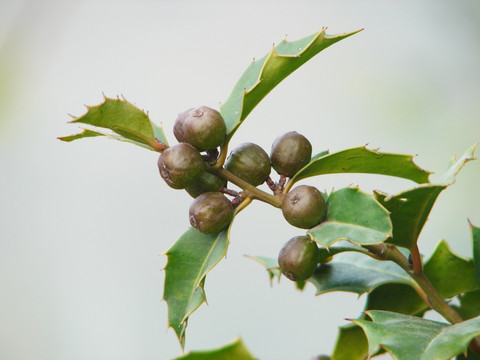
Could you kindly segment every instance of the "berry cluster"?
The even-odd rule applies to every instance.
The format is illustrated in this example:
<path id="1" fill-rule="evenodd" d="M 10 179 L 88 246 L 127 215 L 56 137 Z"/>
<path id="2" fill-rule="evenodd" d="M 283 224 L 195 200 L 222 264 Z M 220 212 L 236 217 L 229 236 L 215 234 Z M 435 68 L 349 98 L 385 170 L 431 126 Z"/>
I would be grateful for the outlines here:
<path id="1" fill-rule="evenodd" d="M 224 164 L 219 162 L 219 148 L 224 144 L 227 132 L 225 122 L 219 112 L 206 106 L 202 106 L 179 113 L 174 125 L 174 134 L 179 143 L 164 150 L 158 160 L 158 168 L 161 176 L 169 186 L 175 189 L 185 189 L 194 199 L 189 210 L 189 219 L 192 226 L 204 234 L 216 234 L 227 228 L 233 219 L 235 210 L 248 196 L 245 191 L 239 192 L 227 188 L 227 181 L 233 182 L 242 188 L 256 187 L 266 182 L 277 200 L 286 221 L 295 227 L 309 229 L 317 225 L 324 219 L 326 212 L 326 205 L 324 197 L 320 191 L 313 186 L 301 185 L 289 191 L 284 191 L 287 178 L 290 178 L 311 161 L 312 149 L 311 143 L 304 136 L 293 131 L 279 136 L 273 143 L 270 156 L 258 145 L 251 143 L 244 143 L 233 149 Z M 286 277 L 294 281 L 306 280 L 313 274 L 319 262 L 319 250 L 315 242 L 307 236 L 298 236 L 289 240 L 281 249 L 278 259 L 279 266 Z M 278 183 L 273 182 L 270 176 L 272 166 L 280 176 Z M 231 201 L 225 195 L 233 196 Z"/>

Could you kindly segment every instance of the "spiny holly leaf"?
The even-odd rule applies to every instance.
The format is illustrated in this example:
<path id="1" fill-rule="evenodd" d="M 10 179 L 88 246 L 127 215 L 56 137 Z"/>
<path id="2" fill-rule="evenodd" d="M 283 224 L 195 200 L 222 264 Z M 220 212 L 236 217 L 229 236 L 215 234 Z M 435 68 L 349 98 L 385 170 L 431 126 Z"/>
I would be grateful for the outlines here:
<path id="1" fill-rule="evenodd" d="M 254 360 L 256 359 L 251 353 L 246 346 L 241 338 L 237 338 L 236 340 L 219 348 L 213 349 L 212 350 L 194 351 L 188 353 L 182 356 L 178 357 L 172 360 L 223 360 L 227 359 L 232 360 Z"/>
<path id="2" fill-rule="evenodd" d="M 368 354 L 368 343 L 364 332 L 357 324 L 350 324 L 345 326 L 339 327 L 339 331 L 334 349 L 331 356 L 331 360 L 363 360 L 367 358 Z"/>
<path id="3" fill-rule="evenodd" d="M 469 221 L 470 228 L 471 230 L 473 253 L 473 258 L 475 266 L 476 276 L 478 284 L 480 285 L 480 227 L 475 226 Z"/>
<path id="4" fill-rule="evenodd" d="M 189 228 L 177 241 L 169 250 L 165 253 L 168 259 L 165 269 L 165 279 L 163 299 L 167 302 L 168 308 L 168 319 L 169 327 L 173 327 L 183 350 L 185 343 L 185 333 L 188 318 L 206 299 L 204 289 L 204 282 L 207 273 L 225 256 L 229 242 L 229 236 L 230 228 L 218 234 L 206 235 L 199 232 L 193 228 Z"/>
<path id="5" fill-rule="evenodd" d="M 449 360 L 454 356 L 465 352 L 471 340 L 480 334 L 480 316 L 451 326 L 443 328 L 441 332 L 434 338 L 433 338 L 424 351 L 423 355 L 421 356 L 421 360 Z"/>
<path id="6" fill-rule="evenodd" d="M 220 112 L 224 119 L 227 126 L 227 140 L 231 137 L 253 109 L 271 90 L 290 74 L 314 56 L 331 45 L 358 32 L 358 31 L 334 36 L 325 34 L 325 29 L 322 30 L 312 35 L 293 42 L 287 42 L 285 39 L 272 49 L 270 53 L 258 60 L 254 60 L 246 70 L 237 83 L 227 100 L 220 108 Z"/>
<path id="7" fill-rule="evenodd" d="M 458 295 L 478 289 L 478 285 L 475 278 L 475 272 L 472 260 L 465 259 L 453 253 L 445 241 L 441 241 L 437 245 L 432 255 L 424 264 L 424 273 L 443 298 L 451 298 Z M 410 284 L 390 283 L 378 287 L 368 294 L 366 305 L 366 309 L 385 310 L 392 311 L 409 315 L 418 315 L 422 314 L 429 309 L 428 305 L 420 298 L 414 289 Z M 480 315 L 480 307 L 478 307 L 479 313 L 475 313 L 473 316 Z"/>
<path id="8" fill-rule="evenodd" d="M 168 144 L 162 128 L 150 121 L 148 115 L 138 108 L 124 99 L 111 99 L 104 96 L 104 102 L 97 106 L 87 107 L 88 111 L 85 115 L 74 119 L 71 123 L 80 123 L 111 130 L 117 134 L 109 134 L 96 130 L 86 129 L 81 133 L 69 136 L 61 137 L 59 139 L 65 141 L 73 141 L 81 138 L 104 135 L 117 140 L 129 142 L 149 149 L 155 151 L 162 151 Z"/>
<path id="9" fill-rule="evenodd" d="M 458 299 L 460 303 L 459 305 L 451 305 L 459 314 L 463 319 L 470 319 L 476 317 L 480 315 L 480 290 L 471 291 L 458 295 Z"/>
<path id="10" fill-rule="evenodd" d="M 337 152 L 314 158 L 291 179 L 286 188 L 288 189 L 295 183 L 303 179 L 314 176 L 327 174 L 346 173 L 364 173 L 386 175 L 409 179 L 418 183 L 427 183 L 430 173 L 418 167 L 413 161 L 413 156 L 387 153 L 382 153 L 376 150 L 370 150 L 365 147 L 358 147 Z"/>
<path id="11" fill-rule="evenodd" d="M 333 260 L 325 264 L 321 264 L 317 269 L 313 276 L 308 280 L 317 287 L 317 295 L 328 292 L 337 291 L 346 291 L 361 294 L 368 292 L 385 283 L 398 283 L 409 284 L 415 287 L 415 283 L 407 273 L 395 263 L 388 261 L 379 261 L 363 254 L 354 252 L 346 252 L 335 256 Z"/>
<path id="12" fill-rule="evenodd" d="M 369 354 L 372 355 L 382 348 L 391 354 L 397 360 L 419 360 L 422 354 L 432 339 L 436 337 L 448 325 L 443 323 L 427 320 L 420 318 L 391 312 L 371 310 L 366 312 L 372 321 L 362 320 L 364 319 L 352 320 L 363 329 L 367 337 L 368 341 Z"/>
<path id="13" fill-rule="evenodd" d="M 423 269 L 426 275 L 443 298 L 450 298 L 459 294 L 477 289 L 479 286 L 476 280 L 473 261 L 465 259 L 453 253 L 446 242 L 443 239 L 437 246 L 431 257 L 425 264 Z"/>
<path id="14" fill-rule="evenodd" d="M 326 220 L 319 225 L 309 230 L 307 233 L 314 240 L 324 247 L 328 247 L 338 240 L 348 240 L 353 243 L 360 245 L 373 244 L 380 243 L 391 237 L 392 231 L 392 224 L 388 212 L 370 195 L 361 191 L 357 188 L 344 188 L 330 194 L 327 200 L 327 211 Z"/>
<path id="15" fill-rule="evenodd" d="M 393 238 L 389 241 L 396 245 L 410 249 L 416 244 L 418 237 L 439 194 L 447 187 L 453 184 L 455 180 L 455 176 L 460 170 L 466 162 L 474 159 L 474 153 L 475 149 L 478 144 L 475 144 L 467 150 L 458 161 L 454 161 L 449 168 L 441 177 L 438 183 L 434 184 L 424 184 L 409 190 L 403 191 L 394 195 L 390 195 L 377 191 L 375 193 L 375 198 L 386 208 L 391 212 L 390 216 L 393 224 Z"/>
<path id="16" fill-rule="evenodd" d="M 273 283 L 273 278 L 277 278 L 279 282 L 282 274 L 282 273 L 279 267 L 278 262 L 276 258 L 272 258 L 261 256 L 257 256 L 247 255 L 245 256 L 249 258 L 264 266 L 269 274 L 270 282 L 271 286 Z"/>

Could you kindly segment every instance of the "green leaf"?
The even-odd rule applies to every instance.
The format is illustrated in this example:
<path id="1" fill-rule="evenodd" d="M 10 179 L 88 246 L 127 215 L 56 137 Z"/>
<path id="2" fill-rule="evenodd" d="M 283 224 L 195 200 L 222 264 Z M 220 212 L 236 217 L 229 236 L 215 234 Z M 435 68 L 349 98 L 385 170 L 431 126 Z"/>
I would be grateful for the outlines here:
<path id="1" fill-rule="evenodd" d="M 276 258 L 272 258 L 261 256 L 245 255 L 249 258 L 264 266 L 269 274 L 270 282 L 271 286 L 273 283 L 273 278 L 277 278 L 279 282 L 282 275 L 282 273 L 279 267 L 278 262 Z"/>
<path id="2" fill-rule="evenodd" d="M 193 351 L 181 356 L 172 360 L 223 360 L 227 359 L 232 360 L 254 360 L 256 359 L 251 353 L 246 346 L 241 338 L 237 338 L 236 340 L 219 348 L 210 350 L 197 351 Z"/>
<path id="3" fill-rule="evenodd" d="M 357 147 L 315 158 L 303 168 L 292 178 L 287 186 L 290 186 L 303 179 L 314 176 L 327 174 L 346 173 L 364 173 L 394 176 L 412 180 L 418 183 L 427 183 L 430 173 L 418 167 L 413 161 L 413 156 L 386 153 L 382 153 L 376 150 L 370 150 L 365 147 Z"/>
<path id="4" fill-rule="evenodd" d="M 391 283 L 398 283 L 409 284 L 413 286 L 416 285 L 409 275 L 395 263 L 388 261 L 379 261 L 363 254 L 354 252 L 346 252 L 335 256 L 333 260 L 325 264 L 321 264 L 317 269 L 313 276 L 308 280 L 316 287 L 318 295 L 328 292 L 337 291 L 345 291 L 360 294 L 371 291 L 382 284 Z"/>
<path id="5" fill-rule="evenodd" d="M 472 240 L 473 254 L 473 258 L 475 266 L 476 276 L 478 284 L 480 285 L 480 227 L 478 227 L 474 226 L 469 220 L 469 223 L 471 231 Z"/>
<path id="6" fill-rule="evenodd" d="M 266 55 L 260 59 L 252 62 L 238 81 L 227 100 L 220 108 L 220 112 L 225 121 L 227 128 L 227 139 L 231 138 L 241 124 L 260 101 L 277 85 L 290 74 L 314 56 L 326 48 L 333 44 L 358 32 L 358 31 L 334 36 L 325 34 L 325 29 L 322 30 L 312 35 L 293 42 L 288 42 L 284 39 Z"/>
<path id="7" fill-rule="evenodd" d="M 368 341 L 369 354 L 372 355 L 382 348 L 391 354 L 397 360 L 419 360 L 421 355 L 432 339 L 448 326 L 447 324 L 406 315 L 383 311 L 372 310 L 366 312 L 372 321 L 363 320 L 363 319 L 354 320 L 364 331 L 367 337 Z"/>
<path id="8" fill-rule="evenodd" d="M 420 360 L 446 360 L 450 359 L 454 356 L 462 353 L 466 351 L 469 344 L 473 338 L 480 335 L 480 316 L 451 326 L 443 328 L 441 332 L 434 338 L 431 341 L 426 348 Z"/>
<path id="9" fill-rule="evenodd" d="M 108 134 L 95 130 L 88 129 L 81 133 L 69 136 L 61 137 L 59 139 L 65 141 L 73 141 L 81 138 L 104 135 L 117 140 L 125 141 L 151 149 L 149 150 L 159 151 L 163 150 L 168 143 L 162 128 L 150 121 L 148 115 L 124 99 L 111 99 L 104 96 L 104 102 L 97 106 L 87 107 L 88 111 L 85 115 L 74 119 L 71 123 L 80 123 L 111 130 L 117 134 Z"/>
<path id="10" fill-rule="evenodd" d="M 168 259 L 165 269 L 165 279 L 163 299 L 167 302 L 168 308 L 168 326 L 173 328 L 183 349 L 185 344 L 185 333 L 188 317 L 206 300 L 204 288 L 205 276 L 226 254 L 229 242 L 229 236 L 230 228 L 218 234 L 210 235 L 206 235 L 199 232 L 193 228 L 189 228 L 165 254 Z"/>
<path id="11" fill-rule="evenodd" d="M 451 305 L 459 314 L 463 319 L 470 319 L 476 317 L 480 315 L 480 290 L 471 291 L 458 295 L 458 299 L 460 303 L 459 305 Z"/>
<path id="12" fill-rule="evenodd" d="M 370 195 L 361 191 L 357 188 L 344 188 L 330 194 L 327 200 L 327 215 L 325 221 L 307 232 L 313 240 L 317 241 L 321 245 L 327 248 L 335 242 L 339 240 L 346 240 L 359 245 L 363 245 L 380 243 L 391 237 L 392 231 L 392 226 L 388 211 L 387 211 Z"/>
<path id="13" fill-rule="evenodd" d="M 424 264 L 424 273 L 443 298 L 451 298 L 460 294 L 467 293 L 478 289 L 475 277 L 473 262 L 463 258 L 453 253 L 445 241 L 441 241 L 437 245 L 432 255 Z M 366 305 L 365 309 L 386 310 L 404 314 L 413 315 L 423 314 L 429 307 L 418 295 L 411 284 L 389 283 L 378 287 L 368 294 Z M 477 310 L 472 306 L 476 303 L 470 296 L 465 299 L 465 311 L 473 312 Z M 477 305 L 479 313 L 474 313 L 471 317 L 476 316 L 480 314 L 480 305 Z M 475 296 L 474 299 L 478 299 L 480 304 L 480 298 Z"/>
<path id="14" fill-rule="evenodd" d="M 473 261 L 465 259 L 453 253 L 446 242 L 443 239 L 437 246 L 430 259 L 424 264 L 424 271 L 426 275 L 442 297 L 449 298 L 465 292 L 478 289 L 478 284 L 476 280 Z"/>
<path id="15" fill-rule="evenodd" d="M 393 195 L 389 195 L 378 191 L 374 193 L 376 198 L 390 213 L 393 225 L 393 238 L 389 241 L 396 245 L 410 249 L 416 244 L 418 237 L 439 194 L 447 187 L 454 183 L 456 174 L 458 173 L 465 163 L 473 159 L 475 149 L 478 144 L 475 144 L 468 149 L 458 161 L 453 162 L 449 168 L 440 178 L 439 182 L 435 184 L 424 184 L 414 188 Z"/>
<path id="16" fill-rule="evenodd" d="M 362 329 L 357 324 L 350 324 L 345 326 L 339 327 L 339 331 L 334 349 L 331 356 L 331 360 L 363 360 L 367 358 L 368 352 L 368 341 Z"/>

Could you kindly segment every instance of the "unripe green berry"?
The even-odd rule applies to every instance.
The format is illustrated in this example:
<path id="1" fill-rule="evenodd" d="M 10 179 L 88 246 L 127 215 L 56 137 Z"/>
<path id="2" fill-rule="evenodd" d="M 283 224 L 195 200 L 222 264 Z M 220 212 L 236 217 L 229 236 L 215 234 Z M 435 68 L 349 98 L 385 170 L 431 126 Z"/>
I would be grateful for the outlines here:
<path id="1" fill-rule="evenodd" d="M 233 207 L 230 201 L 223 195 L 217 192 L 208 192 L 198 196 L 191 205 L 189 209 L 189 218 L 191 225 L 199 231 L 205 234 L 213 234 L 218 233 L 223 230 L 229 225 L 233 218 Z"/>
<path id="2" fill-rule="evenodd" d="M 319 224 L 326 214 L 326 203 L 320 191 L 314 187 L 306 185 L 300 185 L 289 192 L 285 195 L 282 201 L 282 212 L 285 219 L 292 225 L 300 228 L 309 229 Z"/>
<path id="3" fill-rule="evenodd" d="M 271 172 L 270 160 L 267 153 L 258 145 L 251 143 L 243 143 L 234 149 L 230 154 L 225 164 L 225 169 L 254 186 L 257 186 L 263 183 Z"/>
<path id="4" fill-rule="evenodd" d="M 280 251 L 278 258 L 278 263 L 283 274 L 289 279 L 293 281 L 302 281 L 311 277 L 317 268 L 319 255 L 318 251 L 318 247 L 315 242 L 311 240 L 308 236 L 298 236 L 291 239 L 286 243 L 283 246 Z"/>
<path id="5" fill-rule="evenodd" d="M 222 178 L 207 171 L 203 171 L 199 178 L 191 184 L 184 189 L 194 198 L 196 198 L 200 195 L 207 192 L 215 192 L 219 191 L 222 187 L 226 186 L 227 182 L 226 180 Z"/>
<path id="6" fill-rule="evenodd" d="M 217 110 L 204 106 L 193 108 L 179 114 L 174 124 L 174 134 L 179 142 L 185 142 L 190 144 L 200 151 L 215 149 L 222 144 L 226 135 L 226 126 L 223 118 Z"/>
<path id="7" fill-rule="evenodd" d="M 312 146 L 308 139 L 294 131 L 292 131 L 279 136 L 272 145 L 271 153 L 270 157 L 273 168 L 279 173 L 288 177 L 292 177 L 311 160 Z"/>
<path id="8" fill-rule="evenodd" d="M 182 189 L 196 181 L 200 176 L 204 170 L 204 162 L 199 152 L 192 146 L 186 143 L 179 143 L 163 151 L 160 156 L 157 163 L 160 174 L 167 184 L 174 189 Z"/>

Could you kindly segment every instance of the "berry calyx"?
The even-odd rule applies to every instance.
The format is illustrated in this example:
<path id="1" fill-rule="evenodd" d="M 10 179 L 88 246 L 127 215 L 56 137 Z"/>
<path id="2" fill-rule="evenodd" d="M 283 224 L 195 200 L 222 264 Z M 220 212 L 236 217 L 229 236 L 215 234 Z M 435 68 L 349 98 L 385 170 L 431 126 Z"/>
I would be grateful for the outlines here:
<path id="1" fill-rule="evenodd" d="M 294 131 L 291 131 L 279 136 L 272 145 L 270 158 L 273 167 L 278 173 L 287 177 L 292 177 L 302 168 L 310 162 L 312 151 L 312 146 L 308 139 L 302 135 Z"/>
<path id="2" fill-rule="evenodd" d="M 257 186 L 263 183 L 271 172 L 270 160 L 267 153 L 258 145 L 251 143 L 243 143 L 234 149 L 230 154 L 225 164 L 225 169 L 254 186 Z"/>
<path id="3" fill-rule="evenodd" d="M 196 198 L 200 195 L 207 192 L 216 192 L 223 188 L 228 182 L 224 179 L 207 171 L 203 171 L 198 179 L 191 184 L 186 187 L 185 189 L 188 193 L 190 195 L 194 198 Z"/>
<path id="4" fill-rule="evenodd" d="M 223 195 L 217 192 L 208 192 L 198 196 L 192 203 L 189 209 L 189 216 L 190 224 L 199 231 L 205 234 L 213 234 L 218 233 L 226 228 L 231 222 L 233 218 L 233 206 L 229 200 Z"/>
<path id="5" fill-rule="evenodd" d="M 283 274 L 289 279 L 293 281 L 301 281 L 306 280 L 311 277 L 317 268 L 319 258 L 318 245 L 307 236 L 298 236 L 293 238 L 284 244 L 279 253 L 278 258 L 278 263 Z"/>
<path id="6" fill-rule="evenodd" d="M 200 176 L 204 170 L 204 162 L 199 152 L 192 146 L 186 143 L 179 143 L 163 151 L 160 156 L 157 163 L 161 177 L 164 179 L 167 185 L 175 189 L 182 189 L 196 181 Z"/>
<path id="7" fill-rule="evenodd" d="M 221 145 L 225 138 L 226 134 L 226 126 L 223 118 L 217 110 L 202 105 L 201 107 L 193 108 L 179 114 L 174 124 L 174 134 L 178 141 L 188 143 L 195 147 L 198 151 L 202 151 L 214 149 Z"/>
<path id="8" fill-rule="evenodd" d="M 324 199 L 319 190 L 312 186 L 304 185 L 300 185 L 289 192 L 285 195 L 282 201 L 282 212 L 285 219 L 292 225 L 300 228 L 309 229 L 320 223 L 326 214 L 326 204 Z"/>

